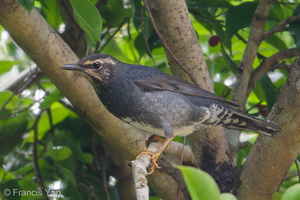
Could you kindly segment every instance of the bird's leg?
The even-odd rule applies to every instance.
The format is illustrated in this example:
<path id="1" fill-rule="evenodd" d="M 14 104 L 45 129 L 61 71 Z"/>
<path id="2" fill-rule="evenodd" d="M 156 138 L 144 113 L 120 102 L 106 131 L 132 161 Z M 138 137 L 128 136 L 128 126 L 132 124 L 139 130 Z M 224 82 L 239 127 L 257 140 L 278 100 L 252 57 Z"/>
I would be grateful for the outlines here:
<path id="1" fill-rule="evenodd" d="M 154 172 L 155 168 L 160 168 L 157 163 L 157 160 L 163 151 L 166 147 L 172 140 L 175 137 L 173 136 L 169 138 L 165 139 L 162 138 L 162 137 L 155 135 L 154 135 L 150 137 L 149 138 L 146 142 L 147 147 L 150 144 L 151 140 L 159 140 L 163 142 L 162 146 L 154 153 L 146 150 L 144 150 L 135 158 L 137 159 L 142 156 L 145 155 L 150 155 L 151 157 L 151 166 L 149 170 L 148 174 L 152 174 Z"/>

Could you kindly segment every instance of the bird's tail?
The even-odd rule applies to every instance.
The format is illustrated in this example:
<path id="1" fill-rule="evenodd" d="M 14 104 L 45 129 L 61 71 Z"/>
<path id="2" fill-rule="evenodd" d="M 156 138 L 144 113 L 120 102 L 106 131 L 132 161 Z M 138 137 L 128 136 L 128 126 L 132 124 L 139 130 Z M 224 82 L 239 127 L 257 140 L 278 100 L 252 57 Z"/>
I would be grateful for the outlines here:
<path id="1" fill-rule="evenodd" d="M 231 129 L 244 130 L 253 131 L 253 132 L 269 136 L 273 136 L 275 133 L 280 131 L 281 129 L 280 127 L 275 124 L 268 121 L 263 120 L 255 118 L 251 116 L 240 112 L 235 110 L 231 110 L 233 115 L 232 116 L 231 118 L 236 119 L 238 120 L 234 120 L 229 123 L 226 123 L 222 125 L 225 127 Z"/>

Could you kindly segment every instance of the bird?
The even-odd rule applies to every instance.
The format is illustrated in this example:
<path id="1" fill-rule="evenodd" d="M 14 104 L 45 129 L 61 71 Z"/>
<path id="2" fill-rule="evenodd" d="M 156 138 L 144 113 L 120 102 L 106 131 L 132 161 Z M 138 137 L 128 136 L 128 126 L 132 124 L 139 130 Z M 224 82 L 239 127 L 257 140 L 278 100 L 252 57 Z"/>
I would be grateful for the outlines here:
<path id="1" fill-rule="evenodd" d="M 192 133 L 196 130 L 200 130 L 212 126 L 221 125 L 226 128 L 238 130 L 246 130 L 267 136 L 271 136 L 281 130 L 279 126 L 268 121 L 256 118 L 244 113 L 236 108 L 236 103 L 214 94 L 186 81 L 163 72 L 153 67 L 125 63 L 118 60 L 111 55 L 103 54 L 93 54 L 84 57 L 76 63 L 69 64 L 62 66 L 62 70 L 71 70 L 84 73 L 94 89 L 98 97 L 107 110 L 116 117 L 136 128 L 146 131 L 158 137 L 165 137 L 163 144 L 156 153 L 144 152 L 137 156 L 147 154 L 151 155 L 152 166 L 149 173 L 152 173 L 154 169 L 159 167 L 156 161 L 164 149 L 175 136 L 186 136 Z"/>

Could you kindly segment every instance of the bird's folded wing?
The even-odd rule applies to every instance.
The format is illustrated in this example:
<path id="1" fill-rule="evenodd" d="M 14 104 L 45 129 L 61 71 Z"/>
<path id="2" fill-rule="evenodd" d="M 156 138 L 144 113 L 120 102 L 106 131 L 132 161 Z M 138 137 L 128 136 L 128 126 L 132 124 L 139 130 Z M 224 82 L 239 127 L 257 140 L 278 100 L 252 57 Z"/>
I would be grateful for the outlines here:
<path id="1" fill-rule="evenodd" d="M 234 102 L 231 101 L 207 91 L 200 88 L 196 86 L 178 78 L 171 76 L 154 76 L 156 77 L 152 77 L 140 80 L 135 80 L 134 83 L 142 89 L 149 90 L 161 90 L 170 91 L 178 93 L 192 96 L 196 96 L 213 99 L 221 101 L 231 105 L 238 108 L 240 106 Z"/>

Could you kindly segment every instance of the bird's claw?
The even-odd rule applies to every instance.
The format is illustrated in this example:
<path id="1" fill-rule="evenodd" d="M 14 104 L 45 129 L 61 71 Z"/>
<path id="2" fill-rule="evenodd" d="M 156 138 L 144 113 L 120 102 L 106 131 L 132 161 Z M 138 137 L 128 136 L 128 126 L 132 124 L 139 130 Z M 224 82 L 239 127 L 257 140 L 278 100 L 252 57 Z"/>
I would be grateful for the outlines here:
<path id="1" fill-rule="evenodd" d="M 143 151 L 135 158 L 137 159 L 141 157 L 142 156 L 147 155 L 151 156 L 151 163 L 150 167 L 146 168 L 148 169 L 148 175 L 152 174 L 154 172 L 155 168 L 162 168 L 157 164 L 157 160 L 160 154 L 156 152 L 155 153 L 148 151 L 146 150 L 148 149 L 143 149 Z"/>

